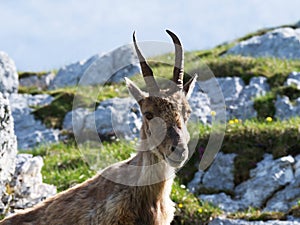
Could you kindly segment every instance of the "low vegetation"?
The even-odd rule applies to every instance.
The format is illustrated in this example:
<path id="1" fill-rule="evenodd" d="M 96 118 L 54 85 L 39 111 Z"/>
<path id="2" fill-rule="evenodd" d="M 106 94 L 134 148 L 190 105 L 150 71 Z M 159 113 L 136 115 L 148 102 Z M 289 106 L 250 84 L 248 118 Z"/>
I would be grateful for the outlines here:
<path id="1" fill-rule="evenodd" d="M 237 184 L 249 178 L 249 171 L 256 166 L 256 163 L 260 161 L 265 153 L 270 153 L 276 158 L 286 155 L 294 155 L 299 154 L 300 144 L 299 128 L 300 118 L 296 118 L 285 121 L 256 121 L 258 120 L 228 122 L 226 130 L 224 142 L 221 150 L 225 153 L 236 153 L 237 155 L 235 162 L 235 183 Z M 77 146 L 75 142 L 71 140 L 66 143 L 62 143 L 45 146 L 41 146 L 32 150 L 31 153 L 35 155 L 41 155 L 44 159 L 45 164 L 42 171 L 44 182 L 56 185 L 59 192 L 83 181 L 96 174 L 96 171 L 91 169 L 88 159 L 84 156 L 94 152 L 98 155 L 97 168 L 101 169 L 115 162 L 128 158 L 135 150 L 136 142 L 117 141 L 113 142 L 103 142 L 103 147 L 99 150 L 92 146 Z M 200 160 L 199 151 L 195 151 L 194 155 L 189 162 L 179 173 L 173 188 L 171 196 L 176 205 L 176 216 L 173 224 L 206 224 L 213 217 L 222 214 L 221 210 L 207 203 L 201 201 L 187 190 L 187 182 L 192 179 L 194 173 Z M 282 217 L 283 219 L 284 214 L 276 213 L 262 213 L 258 210 L 249 210 L 248 211 L 230 215 L 233 218 L 242 218 L 250 220 L 255 220 Z M 197 148 L 205 148 L 209 137 L 209 127 L 202 125 L 198 125 L 201 130 L 199 142 Z M 298 211 L 294 209 L 294 214 Z M 84 155 L 82 151 L 86 151 Z"/>
<path id="2" fill-rule="evenodd" d="M 300 146 L 300 118 L 295 118 L 281 122 L 275 118 L 275 103 L 277 95 L 286 95 L 293 101 L 300 96 L 300 91 L 294 87 L 284 87 L 284 83 L 288 75 L 293 71 L 300 71 L 300 60 L 283 60 L 271 58 L 256 58 L 237 56 L 227 56 L 223 54 L 236 42 L 228 43 L 209 50 L 190 52 L 186 53 L 186 73 L 193 75 L 196 71 L 199 75 L 212 74 L 217 77 L 240 76 L 247 85 L 251 78 L 257 76 L 262 76 L 266 77 L 271 88 L 267 95 L 254 99 L 254 106 L 258 114 L 257 119 L 253 120 L 242 121 L 235 119 L 228 122 L 221 151 L 225 153 L 236 153 L 234 177 L 235 185 L 249 179 L 249 173 L 263 157 L 264 153 L 270 153 L 276 158 L 287 155 L 294 155 L 299 154 Z M 82 151 L 99 152 L 94 146 L 77 146 L 74 140 L 70 139 L 65 143 L 37 147 L 30 152 L 35 155 L 41 155 L 44 159 L 45 164 L 42 171 L 45 182 L 56 185 L 60 192 L 93 176 L 97 171 L 90 169 L 90 161 L 82 156 Z M 40 91 L 34 88 L 27 88 L 21 87 L 19 91 L 23 93 L 41 94 L 46 93 L 52 95 L 55 99 L 51 105 L 37 108 L 34 113 L 36 117 L 42 120 L 48 127 L 61 128 L 64 116 L 73 108 L 73 100 L 75 95 L 78 101 L 77 107 L 96 106 L 102 101 L 114 97 L 124 97 L 128 96 L 124 83 L 84 88 L 80 88 L 80 92 L 75 88 L 70 87 L 51 91 Z M 210 219 L 222 214 L 221 210 L 207 203 L 201 201 L 187 190 L 186 185 L 192 179 L 201 159 L 201 150 L 205 149 L 210 133 L 210 126 L 197 125 L 200 130 L 200 135 L 196 151 L 185 167 L 180 170 L 172 191 L 172 198 L 176 205 L 176 214 L 174 224 L 178 225 L 189 224 L 207 224 Z M 116 142 L 104 142 L 100 152 L 100 160 L 96 162 L 99 169 L 117 161 L 128 158 L 134 151 L 136 142 L 114 141 Z M 280 213 L 264 213 L 257 209 L 249 209 L 245 211 L 229 215 L 229 217 L 250 220 L 284 219 L 287 215 Z M 171 74 L 174 57 L 171 53 L 151 59 L 150 63 L 155 74 L 164 78 L 166 74 Z M 300 205 L 291 208 L 290 215 L 300 217 Z M 247 36 L 238 40 L 243 40 L 259 33 L 265 33 L 268 29 Z M 140 79 L 136 76 L 132 78 L 137 84 Z M 22 73 L 22 77 L 28 76 L 28 73 Z M 209 193 L 214 190 L 205 190 Z"/>

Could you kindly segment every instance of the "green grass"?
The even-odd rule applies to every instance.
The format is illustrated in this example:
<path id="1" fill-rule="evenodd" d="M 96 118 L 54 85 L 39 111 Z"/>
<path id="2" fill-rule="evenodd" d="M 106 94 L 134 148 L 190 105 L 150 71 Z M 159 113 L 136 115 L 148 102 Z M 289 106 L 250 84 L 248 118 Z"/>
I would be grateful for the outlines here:
<path id="1" fill-rule="evenodd" d="M 247 85 L 252 77 L 261 76 L 266 77 L 271 89 L 265 96 L 254 99 L 254 106 L 258 114 L 258 119 L 245 121 L 233 120 L 228 122 L 221 151 L 225 153 L 237 153 L 234 163 L 234 180 L 236 185 L 249 178 L 249 173 L 263 157 L 264 153 L 270 153 L 276 158 L 287 155 L 295 155 L 299 153 L 300 145 L 300 117 L 284 121 L 278 121 L 274 120 L 275 110 L 274 105 L 277 95 L 286 95 L 293 101 L 300 96 L 300 91 L 293 87 L 284 87 L 283 85 L 288 75 L 293 71 L 300 71 L 300 60 L 286 60 L 270 58 L 257 58 L 237 56 L 227 56 L 223 54 L 239 41 L 263 34 L 271 30 L 272 28 L 257 31 L 230 43 L 223 44 L 211 49 L 185 53 L 185 73 L 192 75 L 197 72 L 200 80 L 204 79 L 213 74 L 217 77 L 241 77 Z M 44 182 L 57 185 L 58 191 L 62 191 L 93 176 L 97 171 L 90 169 L 90 164 L 96 164 L 98 169 L 103 168 L 115 162 L 128 158 L 134 151 L 136 143 L 120 141 L 116 142 L 104 142 L 101 149 L 94 145 L 77 146 L 72 139 L 67 142 L 37 147 L 30 152 L 36 155 L 42 155 L 45 164 L 42 171 Z M 100 102 L 113 97 L 127 97 L 128 95 L 124 82 L 117 84 L 112 84 L 84 87 L 67 87 L 49 91 L 41 91 L 34 87 L 28 88 L 20 87 L 19 93 L 44 94 L 51 94 L 55 99 L 51 105 L 35 108 L 34 114 L 49 127 L 61 128 L 64 115 L 74 108 L 97 106 Z M 195 153 L 183 169 L 179 171 L 172 190 L 171 197 L 176 204 L 174 225 L 195 224 L 207 224 L 209 219 L 221 214 L 221 210 L 207 203 L 201 201 L 181 184 L 187 184 L 193 177 L 198 168 L 201 156 L 200 149 L 205 149 L 211 130 L 209 126 L 194 124 L 191 129 L 199 129 L 200 136 L 191 138 L 199 138 Z M 174 54 L 167 54 L 149 59 L 149 61 L 155 75 L 167 79 L 171 79 L 174 62 Z M 244 212 L 236 213 L 229 215 L 230 218 L 239 218 L 251 220 L 283 219 L 286 215 L 279 213 L 264 213 L 257 209 L 250 208 Z M 140 75 L 130 78 L 140 86 L 145 88 L 144 82 Z M 26 77 L 35 74 L 42 77 L 46 72 L 37 73 L 25 72 L 20 72 L 18 77 Z M 291 208 L 290 215 L 299 216 L 299 205 Z M 215 193 L 215 190 L 201 190 L 207 193 Z M 265 121 L 268 116 L 273 120 Z M 74 106 L 74 97 L 78 103 Z M 84 158 L 81 152 L 85 151 Z"/>
<path id="2" fill-rule="evenodd" d="M 300 96 L 300 91 L 293 87 L 284 87 L 283 85 L 288 75 L 293 71 L 300 71 L 300 60 L 286 60 L 270 58 L 256 58 L 237 56 L 227 56 L 219 57 L 219 55 L 227 49 L 231 44 L 224 44 L 210 50 L 202 51 L 187 52 L 185 58 L 185 71 L 191 75 L 197 73 L 200 80 L 213 75 L 217 77 L 241 77 L 247 85 L 251 78 L 257 76 L 262 76 L 266 77 L 271 89 L 267 96 L 261 97 L 255 100 L 255 108 L 257 109 L 259 118 L 263 118 L 266 116 L 274 116 L 275 112 L 274 104 L 277 95 L 288 95 L 292 101 Z M 102 85 L 83 87 L 68 87 L 62 88 L 52 91 L 41 91 L 34 87 L 26 88 L 22 86 L 18 92 L 22 93 L 41 94 L 45 93 L 54 96 L 55 100 L 51 105 L 42 107 L 35 110 L 36 117 L 42 120 L 48 127 L 61 128 L 63 119 L 66 113 L 73 108 L 91 106 L 93 104 L 97 105 L 104 100 L 115 97 L 125 97 L 129 96 L 124 82 L 117 84 Z M 165 79 L 171 79 L 173 72 L 174 54 L 166 54 L 149 60 L 151 66 L 155 75 Z M 141 87 L 145 87 L 144 81 L 139 74 L 131 78 L 135 82 Z M 79 103 L 74 107 L 73 100 L 75 96 Z M 186 81 L 190 78 L 187 75 Z"/>
<path id="3" fill-rule="evenodd" d="M 288 215 L 290 215 L 297 218 L 300 218 L 300 200 L 299 198 L 298 204 L 292 207 L 287 214 Z"/>
<path id="4" fill-rule="evenodd" d="M 258 221 L 277 220 L 286 220 L 286 214 L 282 212 L 263 212 L 260 210 L 254 208 L 250 208 L 245 211 L 232 213 L 228 215 L 228 218 L 235 219 L 243 219 L 249 221 Z"/>
<path id="5" fill-rule="evenodd" d="M 222 149 L 223 153 L 235 153 L 238 155 L 235 159 L 235 183 L 238 184 L 248 179 L 249 177 L 249 171 L 255 167 L 258 162 L 262 159 L 265 153 L 271 153 L 275 159 L 286 155 L 296 155 L 298 150 L 300 149 L 300 139 L 299 130 L 300 118 L 295 118 L 284 121 L 274 121 L 270 122 L 264 121 L 260 122 L 255 120 L 236 123 L 228 125 L 225 136 Z"/>
<path id="6" fill-rule="evenodd" d="M 20 78 L 25 78 L 33 76 L 36 76 L 41 77 L 51 72 L 46 71 L 36 72 L 26 72 L 22 71 L 24 72 L 18 72 L 19 79 Z"/>
<path id="7" fill-rule="evenodd" d="M 247 121 L 233 120 L 229 121 L 226 128 L 224 139 L 221 149 L 222 152 L 227 153 L 233 153 L 237 154 L 234 163 L 235 164 L 234 179 L 236 185 L 248 179 L 249 175 L 251 169 L 255 168 L 256 164 L 263 159 L 263 155 L 266 153 L 272 154 L 274 158 L 277 158 L 288 155 L 294 155 L 299 154 L 300 144 L 300 118 L 294 118 L 284 121 L 279 121 L 273 120 L 269 122 L 265 120 L 245 120 Z M 187 164 L 179 173 L 179 174 L 182 179 L 181 181 L 185 184 L 192 179 L 194 172 L 197 171 L 200 160 L 199 149 L 205 149 L 209 138 L 209 129 L 202 125 L 199 125 L 200 133 L 199 141 L 194 154 L 190 161 Z"/>
<path id="8" fill-rule="evenodd" d="M 225 153 L 236 153 L 235 167 L 234 174 L 236 184 L 244 181 L 249 178 L 249 171 L 254 168 L 261 159 L 265 153 L 270 153 L 276 158 L 289 154 L 296 155 L 300 147 L 300 140 L 299 131 L 300 117 L 285 121 L 270 121 L 272 122 L 254 120 L 250 121 L 240 121 L 227 124 L 224 142 L 221 150 Z M 42 171 L 44 182 L 56 185 L 60 192 L 93 176 L 97 172 L 90 168 L 91 163 L 96 163 L 98 169 L 103 168 L 111 164 L 129 158 L 130 154 L 135 152 L 135 147 L 137 143 L 135 141 L 129 142 L 122 141 L 112 142 L 104 142 L 101 149 L 96 146 L 90 145 L 82 146 L 78 147 L 74 142 L 70 141 L 66 144 L 61 143 L 45 146 L 41 146 L 34 149 L 29 153 L 42 156 L 45 164 Z M 200 157 L 197 150 L 186 166 L 179 172 L 172 189 L 171 198 L 176 204 L 176 214 L 174 224 L 205 224 L 212 217 L 222 214 L 221 210 L 205 202 L 200 201 L 194 194 L 189 193 L 187 189 L 181 184 L 186 184 L 192 177 L 197 168 Z M 262 213 L 258 210 L 249 210 L 243 213 L 232 214 L 231 216 L 235 218 L 244 218 L 249 220 L 274 218 L 283 216 L 282 214 L 268 213 Z M 205 147 L 209 136 L 210 128 L 207 126 L 199 125 L 200 133 L 200 139 L 197 148 Z M 97 153 L 100 153 L 98 161 L 95 161 Z M 205 190 L 209 193 L 216 193 L 212 190 Z M 87 157 L 83 157 L 82 152 L 84 152 Z"/>
<path id="9" fill-rule="evenodd" d="M 41 146 L 32 150 L 30 153 L 34 155 L 42 155 L 45 164 L 42 171 L 44 182 L 56 185 L 59 192 L 80 183 L 96 174 L 96 171 L 90 169 L 90 168 L 82 156 L 81 151 L 88 150 L 92 152 L 92 150 L 83 148 L 80 149 L 73 144 L 64 144 L 61 143 L 47 146 Z M 172 198 L 176 203 L 176 219 L 174 224 L 196 224 L 200 221 L 208 220 L 212 214 L 215 214 L 221 212 L 213 206 L 201 202 L 194 196 L 184 189 L 176 182 L 172 191 Z M 103 148 L 101 151 L 102 162 L 106 162 L 101 166 L 105 167 L 108 164 L 128 158 L 133 151 L 134 153 L 134 147 L 136 143 L 132 142 L 131 143 L 121 141 L 120 142 L 108 143 L 103 143 Z"/>
<path id="10" fill-rule="evenodd" d="M 91 169 L 82 155 L 82 151 L 86 151 L 93 152 L 94 148 L 92 145 L 78 148 L 74 143 L 71 142 L 67 144 L 60 143 L 46 146 L 40 146 L 26 153 L 30 153 L 34 155 L 39 155 L 43 157 L 44 161 L 44 166 L 42 170 L 43 178 L 44 182 L 55 185 L 60 192 L 86 180 L 96 174 L 96 171 Z M 187 190 L 184 186 L 181 185 L 178 179 L 174 183 L 171 195 L 172 200 L 176 203 L 176 208 L 175 219 L 173 224 L 180 225 L 188 224 L 193 225 L 199 224 L 204 224 L 213 216 L 221 215 L 221 210 L 207 203 L 201 201 Z M 135 151 L 136 142 L 131 142 L 119 141 L 117 142 L 104 142 L 101 151 L 100 157 L 103 164 L 98 164 L 98 169 L 103 168 L 112 163 L 126 159 Z"/>
<path id="11" fill-rule="evenodd" d="M 123 84 L 112 84 L 114 85 L 99 86 L 77 87 L 67 87 L 49 91 L 38 91 L 34 88 L 34 93 L 30 92 L 32 94 L 48 94 L 54 97 L 54 101 L 49 105 L 44 106 L 35 108 L 34 113 L 35 117 L 40 120 L 48 127 L 61 129 L 63 120 L 66 114 L 73 109 L 81 107 L 86 107 L 94 109 L 100 102 L 111 98 L 118 97 L 125 97 L 129 96 L 128 92 Z M 76 101 L 75 103 L 74 98 Z"/>

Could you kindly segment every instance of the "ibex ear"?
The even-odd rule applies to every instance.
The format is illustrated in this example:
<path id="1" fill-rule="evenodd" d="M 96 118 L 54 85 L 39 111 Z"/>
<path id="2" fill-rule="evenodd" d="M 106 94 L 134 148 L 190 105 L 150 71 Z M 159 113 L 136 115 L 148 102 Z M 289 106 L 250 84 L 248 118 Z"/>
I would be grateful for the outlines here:
<path id="1" fill-rule="evenodd" d="M 135 85 L 131 80 L 126 77 L 123 79 L 125 79 L 126 85 L 130 93 L 135 99 L 138 102 L 145 98 L 146 96 L 146 94 Z"/>
<path id="2" fill-rule="evenodd" d="M 192 93 L 195 86 L 196 80 L 197 82 L 197 77 L 198 77 L 196 73 L 183 87 L 183 92 L 184 90 L 187 99 L 189 99 L 190 98 Z"/>

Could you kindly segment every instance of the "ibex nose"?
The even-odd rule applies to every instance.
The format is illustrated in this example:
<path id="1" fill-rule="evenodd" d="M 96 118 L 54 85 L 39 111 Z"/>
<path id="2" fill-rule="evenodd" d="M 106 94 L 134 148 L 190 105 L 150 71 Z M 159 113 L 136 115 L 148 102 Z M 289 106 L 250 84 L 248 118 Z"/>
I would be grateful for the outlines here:
<path id="1" fill-rule="evenodd" d="M 175 151 L 176 147 L 177 147 L 179 142 L 180 142 L 180 129 L 176 127 L 173 126 L 168 128 L 167 134 L 172 141 L 172 145 L 171 150 L 172 152 Z"/>
<path id="2" fill-rule="evenodd" d="M 176 150 L 176 146 L 172 145 L 170 150 L 173 152 Z"/>

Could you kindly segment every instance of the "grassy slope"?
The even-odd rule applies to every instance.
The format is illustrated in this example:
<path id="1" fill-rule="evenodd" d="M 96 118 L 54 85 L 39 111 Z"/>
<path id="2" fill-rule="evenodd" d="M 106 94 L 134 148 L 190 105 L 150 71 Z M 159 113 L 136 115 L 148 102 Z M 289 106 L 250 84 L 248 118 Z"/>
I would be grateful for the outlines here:
<path id="1" fill-rule="evenodd" d="M 283 83 L 290 72 L 295 71 L 300 71 L 300 61 L 294 60 L 282 60 L 270 58 L 257 58 L 234 56 L 224 56 L 223 53 L 235 43 L 223 44 L 211 50 L 189 52 L 185 55 L 185 66 L 187 73 L 192 74 L 207 65 L 216 77 L 236 76 L 241 77 L 247 84 L 252 76 L 266 76 L 272 90 L 264 97 L 255 99 L 255 106 L 258 112 L 258 119 L 250 121 L 238 121 L 228 124 L 222 150 L 225 154 L 233 152 L 239 155 L 235 161 L 235 183 L 237 184 L 249 178 L 249 170 L 255 167 L 256 163 L 262 159 L 264 153 L 270 153 L 277 157 L 290 154 L 299 154 L 300 146 L 299 128 L 300 118 L 282 122 L 278 121 L 266 122 L 265 118 L 269 116 L 273 117 L 275 112 L 274 105 L 276 95 L 281 94 L 288 95 L 292 100 L 300 96 L 299 90 L 283 87 Z M 36 155 L 42 155 L 45 161 L 43 172 L 44 180 L 57 186 L 59 191 L 63 190 L 90 177 L 95 174 L 82 159 L 80 152 L 73 141 L 66 144 L 59 144 L 48 146 L 42 146 L 32 151 Z M 56 101 L 50 106 L 35 109 L 35 115 L 42 120 L 50 127 L 61 128 L 63 116 L 72 109 L 72 100 L 75 95 L 80 97 L 81 106 L 87 106 L 91 104 L 91 96 L 101 88 L 101 95 L 95 96 L 94 101 L 99 102 L 112 97 L 128 96 L 123 83 L 98 87 L 88 88 L 80 93 L 76 93 L 76 88 L 66 88 L 46 92 L 54 96 Z M 193 172 L 197 170 L 200 157 L 197 150 L 185 168 L 179 172 L 179 176 L 174 185 L 171 198 L 177 203 L 176 219 L 174 224 L 204 224 L 212 217 L 221 213 L 218 209 L 200 201 L 180 184 L 185 184 L 192 178 Z M 105 143 L 101 155 L 108 161 L 121 160 L 127 158 L 134 148 L 134 143 L 126 143 L 122 142 Z M 170 54 L 155 58 L 150 62 L 155 74 L 163 77 L 170 78 L 174 56 Z M 231 216 L 237 218 L 260 219 L 264 217 L 271 218 L 278 218 L 279 214 L 263 214 L 258 210 L 249 209 L 249 211 Z M 209 127 L 199 126 L 201 130 L 201 135 L 197 148 L 205 147 L 209 136 Z M 32 89 L 20 88 L 21 93 L 45 93 Z M 246 36 L 250 37 L 256 34 L 262 34 L 269 30 L 262 30 Z M 294 207 L 293 214 L 297 215 L 298 208 Z M 139 81 L 138 77 L 133 77 L 134 81 Z M 214 190 L 203 190 L 210 193 Z M 122 149 L 122 153 L 117 150 Z M 247 39 L 244 37 L 239 40 Z"/>

